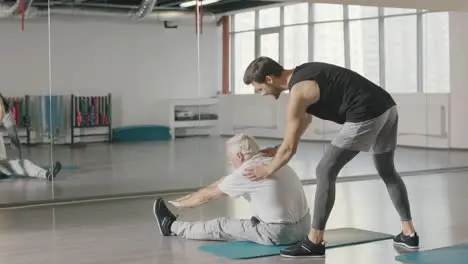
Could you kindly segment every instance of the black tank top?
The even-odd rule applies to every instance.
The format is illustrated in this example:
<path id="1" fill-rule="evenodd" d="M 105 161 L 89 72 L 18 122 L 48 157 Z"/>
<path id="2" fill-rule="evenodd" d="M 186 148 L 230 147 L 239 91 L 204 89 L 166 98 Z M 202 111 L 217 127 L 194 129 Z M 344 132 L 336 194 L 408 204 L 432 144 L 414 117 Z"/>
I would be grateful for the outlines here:
<path id="1" fill-rule="evenodd" d="M 318 83 L 320 91 L 320 98 L 316 103 L 309 105 L 306 111 L 310 114 L 322 119 L 332 121 L 341 124 L 348 122 L 360 122 L 372 119 L 377 117 L 396 104 L 389 93 L 369 80 L 354 71 L 338 66 L 330 64 L 318 62 L 313 62 L 300 65 L 294 71 L 288 85 L 289 91 L 296 83 L 307 80 L 313 80 Z"/>

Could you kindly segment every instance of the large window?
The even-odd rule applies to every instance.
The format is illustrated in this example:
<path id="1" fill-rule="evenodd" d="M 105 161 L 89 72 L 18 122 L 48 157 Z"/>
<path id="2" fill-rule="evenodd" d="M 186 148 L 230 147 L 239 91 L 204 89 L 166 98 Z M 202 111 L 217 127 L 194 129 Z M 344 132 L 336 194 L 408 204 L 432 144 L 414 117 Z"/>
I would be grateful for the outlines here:
<path id="1" fill-rule="evenodd" d="M 370 19 L 366 20 L 356 20 L 349 23 L 350 56 L 350 68 L 364 76 L 376 84 L 380 84 L 380 65 L 379 42 L 379 23 L 378 19 Z"/>
<path id="2" fill-rule="evenodd" d="M 397 17 L 393 17 L 385 18 L 384 23 L 385 32 L 384 36 L 385 56 L 385 88 L 393 93 L 416 93 L 418 88 L 417 61 L 417 37 L 416 16 L 399 16 Z"/>
<path id="3" fill-rule="evenodd" d="M 344 33 L 343 22 L 331 22 L 329 23 L 321 23 L 314 26 L 314 45 L 313 57 L 314 61 L 326 62 L 339 65 L 345 67 L 344 46 Z"/>
<path id="4" fill-rule="evenodd" d="M 234 64 L 234 79 L 233 77 L 234 85 L 234 90 L 236 94 L 247 94 L 251 93 L 252 88 L 248 86 L 243 83 L 243 77 L 244 71 L 248 65 L 255 57 L 255 47 L 254 45 L 255 41 L 255 37 L 254 32 L 243 32 L 235 35 L 234 42 L 234 50 L 235 58 L 233 58 Z"/>
<path id="5" fill-rule="evenodd" d="M 280 8 L 278 7 L 274 7 L 276 8 L 272 8 L 264 9 L 259 11 L 259 20 L 258 25 L 259 23 L 259 28 L 263 28 L 276 27 L 280 26 Z"/>
<path id="6" fill-rule="evenodd" d="M 449 18 L 447 13 L 427 13 L 422 16 L 423 37 L 422 41 L 423 45 L 422 57 L 424 61 L 423 64 L 423 91 L 429 93 L 448 93 L 450 89 L 450 80 L 449 76 L 450 72 L 449 57 Z"/>
<path id="7" fill-rule="evenodd" d="M 316 4 L 314 5 L 313 6 L 313 14 L 312 21 L 316 22 L 331 21 L 339 20 L 343 20 L 343 7 L 342 5 L 334 4 Z"/>
<path id="8" fill-rule="evenodd" d="M 289 26 L 284 28 L 284 50 L 285 50 L 283 59 L 284 67 L 288 68 L 292 68 L 303 63 L 308 62 L 309 54 L 308 36 L 308 32 L 309 28 L 308 25 L 297 25 L 293 26 Z"/>
<path id="9" fill-rule="evenodd" d="M 266 8 L 244 12 L 233 15 L 231 38 L 232 68 L 231 78 L 233 92 L 237 94 L 247 94 L 254 93 L 253 88 L 245 86 L 242 79 L 247 65 L 257 56 L 268 56 L 276 60 L 286 68 L 290 69 L 309 61 L 327 62 L 349 68 L 392 93 L 446 93 L 450 92 L 449 73 L 449 45 L 448 12 L 429 12 L 425 10 L 349 5 L 309 3 L 296 3 L 283 6 Z"/>
<path id="10" fill-rule="evenodd" d="M 234 31 L 238 32 L 241 31 L 250 30 L 254 30 L 255 28 L 255 14 L 254 10 L 249 12 L 241 13 L 235 15 L 234 18 Z"/>
<path id="11" fill-rule="evenodd" d="M 257 43 L 259 43 L 259 48 L 258 55 L 260 56 L 264 56 L 269 57 L 276 61 L 279 61 L 279 33 L 277 32 L 267 32 L 263 33 L 263 32 L 258 34 L 258 38 Z"/>
<path id="12" fill-rule="evenodd" d="M 309 12 L 309 4 L 307 3 L 299 3 L 301 4 L 296 4 L 288 5 L 284 7 L 284 24 L 287 25 L 292 25 L 302 23 L 306 23 L 308 22 Z"/>
<path id="13" fill-rule="evenodd" d="M 377 7 L 361 6 L 348 5 L 348 18 L 351 19 L 356 19 L 367 18 L 378 17 L 379 12 Z"/>

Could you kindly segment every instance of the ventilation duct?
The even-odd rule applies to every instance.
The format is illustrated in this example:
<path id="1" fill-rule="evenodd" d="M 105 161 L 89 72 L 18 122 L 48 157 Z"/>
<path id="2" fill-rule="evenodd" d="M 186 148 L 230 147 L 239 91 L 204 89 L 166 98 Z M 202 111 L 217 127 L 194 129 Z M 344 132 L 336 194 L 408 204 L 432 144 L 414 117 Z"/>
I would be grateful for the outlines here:
<path id="1" fill-rule="evenodd" d="M 9 5 L 2 3 L 0 3 L 0 18 L 10 17 L 20 13 L 21 11 L 21 0 L 17 0 L 13 5 Z M 26 14 L 27 12 L 33 1 L 34 0 L 24 0 L 24 10 Z"/>
<path id="2" fill-rule="evenodd" d="M 62 2 L 58 3 L 51 2 L 50 10 L 47 6 L 41 3 L 35 3 L 33 7 L 29 8 L 34 0 L 25 0 L 25 16 L 29 19 L 36 17 L 43 17 L 48 15 L 49 9 L 51 16 L 78 17 L 115 18 L 127 19 L 141 21 L 152 21 L 178 23 L 186 23 L 195 24 L 196 11 L 159 9 L 156 6 L 157 0 L 142 0 L 141 4 L 133 8 L 129 7 L 130 11 L 124 9 L 124 6 L 117 6 L 102 4 L 90 4 L 70 3 L 66 4 Z M 5 5 L 0 2 L 0 18 L 5 18 L 9 17 L 13 18 L 19 13 L 21 0 L 17 0 L 13 5 Z M 217 20 L 215 13 L 203 12 L 203 23 L 215 23 Z"/>
<path id="3" fill-rule="evenodd" d="M 158 0 L 142 0 L 142 1 L 139 8 L 138 9 L 134 14 L 135 17 L 140 19 L 145 17 L 151 13 L 152 13 L 157 1 Z"/>
<path id="4" fill-rule="evenodd" d="M 56 15 L 59 16 L 84 16 L 102 18 L 119 18 L 132 19 L 138 18 L 138 20 L 145 21 L 173 22 L 177 23 L 184 22 L 195 23 L 195 12 L 191 11 L 173 10 L 159 10 L 153 11 L 144 16 L 138 16 L 138 13 L 134 11 L 129 13 L 127 12 L 108 10 L 104 9 L 100 10 L 84 8 L 73 7 L 69 8 L 51 8 L 50 11 L 52 16 Z M 211 13 L 203 13 L 203 22 L 210 23 L 216 22 L 216 18 L 215 14 Z M 39 16 L 47 16 L 47 10 L 41 10 L 36 14 Z"/>
<path id="5" fill-rule="evenodd" d="M 155 20 L 165 22 L 163 21 L 172 22 L 188 22 L 195 23 L 195 18 L 196 12 L 192 11 L 169 11 L 165 10 L 167 11 L 158 11 L 150 13 L 146 18 L 147 19 L 153 19 Z M 211 23 L 216 22 L 217 22 L 216 15 L 212 13 L 208 13 L 204 12 L 203 15 L 203 22 Z"/>

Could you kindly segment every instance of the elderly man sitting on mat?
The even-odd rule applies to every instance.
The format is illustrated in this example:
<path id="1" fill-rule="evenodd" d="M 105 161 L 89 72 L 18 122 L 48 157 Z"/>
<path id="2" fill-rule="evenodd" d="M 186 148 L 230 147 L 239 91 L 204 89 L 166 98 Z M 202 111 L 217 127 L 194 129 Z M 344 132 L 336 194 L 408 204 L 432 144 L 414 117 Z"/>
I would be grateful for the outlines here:
<path id="1" fill-rule="evenodd" d="M 227 141 L 227 153 L 228 159 L 234 170 L 231 174 L 222 178 L 205 188 L 169 203 L 180 209 L 196 207 L 225 195 L 235 198 L 242 196 L 249 202 L 256 216 L 249 219 L 239 219 L 217 218 L 209 221 L 189 222 L 179 221 L 166 206 L 161 198 L 155 201 L 153 210 L 161 232 L 165 236 L 177 235 L 188 239 L 205 240 L 218 240 L 225 241 L 229 240 L 250 241 L 266 245 L 280 245 L 289 244 L 299 241 L 310 229 L 311 219 L 308 206 L 302 185 L 296 173 L 289 166 L 285 166 L 276 172 L 276 176 L 260 181 L 251 181 L 243 175 L 244 169 L 255 163 L 269 163 L 272 158 L 262 152 L 253 138 L 244 134 L 240 134 L 233 137 Z"/>
<path id="2" fill-rule="evenodd" d="M 17 151 L 18 155 L 18 159 L 0 159 L 0 179 L 15 176 L 21 176 L 42 179 L 51 181 L 54 179 L 61 169 L 61 162 L 56 162 L 52 168 L 45 169 L 35 164 L 29 160 L 22 158 L 20 140 L 19 140 L 15 121 L 9 105 L 5 97 L 0 92 L 0 126 L 4 127 L 10 139 L 12 145 Z M 4 144 L 1 141 L 0 144 Z"/>

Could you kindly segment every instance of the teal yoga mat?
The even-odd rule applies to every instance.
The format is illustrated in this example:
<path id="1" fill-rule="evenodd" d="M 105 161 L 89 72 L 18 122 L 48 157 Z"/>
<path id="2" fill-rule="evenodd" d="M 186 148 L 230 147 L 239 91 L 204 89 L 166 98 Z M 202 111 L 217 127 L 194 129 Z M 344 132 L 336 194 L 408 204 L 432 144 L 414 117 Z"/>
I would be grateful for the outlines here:
<path id="1" fill-rule="evenodd" d="M 464 264 L 468 263 L 468 243 L 465 244 L 461 244 L 448 247 L 440 248 L 431 250 L 414 252 L 401 255 L 397 256 L 395 260 L 406 263 L 423 264 Z"/>
<path id="2" fill-rule="evenodd" d="M 286 246 L 268 246 L 257 244 L 252 242 L 234 241 L 232 242 L 220 242 L 201 246 L 197 249 L 201 251 L 213 254 L 217 256 L 232 259 L 246 259 L 263 257 L 279 255 L 281 249 L 288 247 Z M 361 244 L 390 239 L 392 239 L 393 235 L 371 231 L 352 228 L 342 228 L 338 229 L 325 230 L 325 240 L 327 241 L 326 248 L 332 248 L 341 247 Z"/>
<path id="3" fill-rule="evenodd" d="M 70 165 L 62 165 L 61 170 L 78 170 L 79 168 L 78 166 Z M 51 167 L 49 166 L 40 166 L 45 169 L 49 169 Z"/>
<path id="4" fill-rule="evenodd" d="M 137 126 L 132 126 L 113 128 L 113 136 L 112 138 L 114 142 L 132 142 L 155 141 L 167 141 L 171 139 L 171 136 L 169 127 L 153 125 L 141 125 Z"/>

